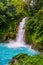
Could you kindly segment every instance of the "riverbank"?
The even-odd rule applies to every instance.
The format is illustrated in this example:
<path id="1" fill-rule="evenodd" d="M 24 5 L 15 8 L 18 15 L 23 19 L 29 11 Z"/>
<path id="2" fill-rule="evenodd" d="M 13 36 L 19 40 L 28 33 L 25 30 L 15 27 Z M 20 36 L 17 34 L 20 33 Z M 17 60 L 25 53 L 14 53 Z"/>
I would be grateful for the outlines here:
<path id="1" fill-rule="evenodd" d="M 26 54 L 21 53 L 17 55 L 12 58 L 8 65 L 41 65 L 39 64 L 43 65 L 43 55 L 37 55 L 31 56 L 27 54 Z"/>

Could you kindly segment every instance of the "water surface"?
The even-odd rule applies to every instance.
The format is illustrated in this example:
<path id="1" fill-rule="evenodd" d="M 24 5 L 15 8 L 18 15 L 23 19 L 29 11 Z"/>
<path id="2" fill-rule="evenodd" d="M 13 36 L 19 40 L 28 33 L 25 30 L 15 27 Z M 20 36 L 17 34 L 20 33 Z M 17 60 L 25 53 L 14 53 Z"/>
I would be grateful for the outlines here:
<path id="1" fill-rule="evenodd" d="M 32 49 L 28 47 L 23 47 L 11 48 L 8 47 L 4 44 L 5 45 L 1 44 L 0 45 L 0 65 L 4 65 L 8 64 L 8 63 L 11 59 L 12 57 L 20 53 L 25 53 L 29 55 L 33 55 L 39 53 L 37 52 Z"/>

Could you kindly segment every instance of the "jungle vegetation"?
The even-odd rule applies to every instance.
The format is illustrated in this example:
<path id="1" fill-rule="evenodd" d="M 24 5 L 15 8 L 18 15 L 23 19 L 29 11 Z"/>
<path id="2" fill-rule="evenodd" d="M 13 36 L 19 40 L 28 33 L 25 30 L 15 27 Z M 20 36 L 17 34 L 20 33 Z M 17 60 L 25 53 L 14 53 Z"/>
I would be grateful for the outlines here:
<path id="1" fill-rule="evenodd" d="M 39 50 L 39 51 L 43 52 L 43 0 L 34 0 L 33 3 L 34 4 L 29 5 L 29 11 L 28 9 L 29 13 L 28 20 L 26 22 L 26 28 L 25 26 L 26 31 L 25 34 L 26 32 L 25 36 L 26 40 L 27 43 L 31 44 L 34 48 Z M 31 5 L 32 5 L 32 6 L 31 7 Z"/>
<path id="2" fill-rule="evenodd" d="M 25 9 L 24 11 L 25 3 L 21 0 L 17 1 L 19 0 L 0 0 L 0 40 L 5 40 L 9 38 L 13 38 L 12 39 L 16 37 L 17 29 L 17 27 L 19 23 L 24 16 L 25 13 L 26 15 Z M 4 37 L 4 38 L 3 39 L 3 37 Z"/>
<path id="3" fill-rule="evenodd" d="M 19 54 L 12 58 L 12 59 L 9 63 L 9 65 L 43 65 L 43 55 L 38 55 L 30 56 L 26 54 L 22 53 L 20 54 Z"/>
<path id="4" fill-rule="evenodd" d="M 42 52 L 43 52 L 43 0 L 28 0 L 25 2 L 22 0 L 17 1 L 19 0 L 0 0 L 0 41 L 7 41 L 5 40 L 12 38 L 10 39 L 15 39 L 17 31 L 17 30 L 19 23 L 20 21 L 21 23 L 21 19 L 24 17 L 27 17 L 27 20 L 25 26 L 25 40 L 27 43 L 28 44 L 32 44 L 32 46 L 36 49 L 37 49 Z"/>

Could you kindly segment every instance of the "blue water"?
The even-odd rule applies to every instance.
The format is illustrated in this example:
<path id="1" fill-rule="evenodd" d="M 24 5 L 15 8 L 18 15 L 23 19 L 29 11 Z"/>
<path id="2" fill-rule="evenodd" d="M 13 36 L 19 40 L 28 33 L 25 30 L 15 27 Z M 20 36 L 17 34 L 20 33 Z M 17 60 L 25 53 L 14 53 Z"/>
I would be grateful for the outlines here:
<path id="1" fill-rule="evenodd" d="M 8 64 L 8 63 L 11 59 L 12 57 L 20 53 L 26 53 L 30 55 L 33 55 L 39 53 L 27 47 L 23 47 L 13 48 L 9 48 L 4 44 L 0 44 L 0 65 L 4 65 Z"/>

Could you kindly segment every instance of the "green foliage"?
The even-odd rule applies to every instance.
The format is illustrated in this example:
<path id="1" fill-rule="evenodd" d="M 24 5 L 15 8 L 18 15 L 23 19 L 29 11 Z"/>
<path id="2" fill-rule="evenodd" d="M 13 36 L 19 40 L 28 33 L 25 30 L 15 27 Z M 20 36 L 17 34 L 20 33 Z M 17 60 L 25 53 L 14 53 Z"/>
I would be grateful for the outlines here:
<path id="1" fill-rule="evenodd" d="M 9 36 L 9 35 L 12 31 L 11 37 L 12 35 L 15 39 L 16 35 L 17 29 L 16 29 L 19 23 L 24 16 L 24 10 L 25 12 L 24 8 L 25 4 L 23 1 L 19 0 L 20 1 L 16 0 L 0 0 L 0 39 L 2 35 L 4 35 L 8 34 L 8 38 Z M 3 33 L 2 34 L 2 32 L 3 32 Z"/>
<path id="2" fill-rule="evenodd" d="M 28 0 L 27 4 L 27 8 L 29 16 L 33 17 L 31 16 L 35 15 L 35 13 L 37 13 L 40 8 L 43 7 L 43 0 Z"/>
<path id="3" fill-rule="evenodd" d="M 30 56 L 26 54 L 20 54 L 14 57 L 13 58 L 9 63 L 9 65 L 43 65 L 43 56 L 42 55 L 38 55 Z M 15 62 L 16 59 L 16 64 Z"/>
<path id="4" fill-rule="evenodd" d="M 26 39 L 27 43 L 28 43 L 32 44 L 35 48 L 41 51 L 43 51 L 43 8 L 41 8 L 31 19 L 31 17 L 27 20 L 26 25 Z"/>

